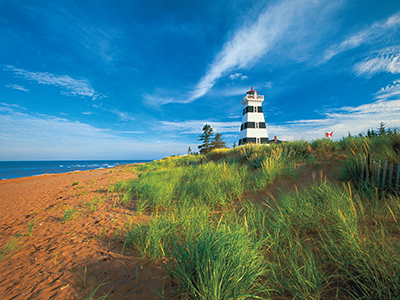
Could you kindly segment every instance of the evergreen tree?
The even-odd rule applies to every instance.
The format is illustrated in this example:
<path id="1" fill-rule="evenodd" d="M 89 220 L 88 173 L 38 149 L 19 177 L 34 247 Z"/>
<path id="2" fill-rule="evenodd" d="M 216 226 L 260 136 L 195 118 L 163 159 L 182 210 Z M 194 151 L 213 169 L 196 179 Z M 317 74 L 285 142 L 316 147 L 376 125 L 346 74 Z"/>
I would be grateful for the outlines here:
<path id="1" fill-rule="evenodd" d="M 379 129 L 378 127 L 379 132 L 379 136 L 385 136 L 386 134 L 386 124 L 383 122 L 381 122 L 380 125 Z"/>
<path id="2" fill-rule="evenodd" d="M 187 153 L 188 155 L 192 154 L 192 151 L 190 145 L 188 148 L 188 152 Z"/>
<path id="3" fill-rule="evenodd" d="M 226 144 L 222 139 L 222 134 L 216 133 L 213 142 L 212 140 L 212 144 L 211 148 L 214 149 L 226 148 Z"/>
<path id="4" fill-rule="evenodd" d="M 236 148 L 236 141 L 235 143 L 234 141 L 233 146 L 232 148 Z"/>
<path id="5" fill-rule="evenodd" d="M 212 143 L 211 139 L 214 133 L 214 131 L 212 127 L 208 124 L 205 124 L 202 130 L 203 130 L 203 132 L 200 136 L 198 140 L 203 142 L 203 144 L 198 146 L 199 149 L 201 154 L 206 154 L 212 150 Z"/>

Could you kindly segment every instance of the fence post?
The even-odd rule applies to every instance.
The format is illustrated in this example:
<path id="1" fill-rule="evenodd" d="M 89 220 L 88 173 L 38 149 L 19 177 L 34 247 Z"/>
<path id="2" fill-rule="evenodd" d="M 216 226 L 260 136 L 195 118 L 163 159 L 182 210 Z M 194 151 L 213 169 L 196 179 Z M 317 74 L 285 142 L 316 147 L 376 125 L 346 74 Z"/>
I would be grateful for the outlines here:
<path id="1" fill-rule="evenodd" d="M 378 161 L 377 172 L 377 182 L 376 180 L 377 186 L 379 186 L 380 176 L 380 170 L 381 164 L 381 160 Z"/>
<path id="2" fill-rule="evenodd" d="M 370 157 L 368 153 L 366 164 L 366 189 L 368 186 L 368 182 L 370 175 Z"/>
<path id="3" fill-rule="evenodd" d="M 396 183 L 396 195 L 398 192 L 399 177 L 400 175 L 400 164 L 399 162 L 397 168 Z"/>
<path id="4" fill-rule="evenodd" d="M 375 180 L 375 162 L 372 158 L 371 160 L 370 169 L 370 180 L 371 184 L 373 184 Z"/>
<path id="5" fill-rule="evenodd" d="M 393 167 L 393 163 L 390 164 L 389 173 L 389 190 L 392 190 L 392 179 Z"/>
<path id="6" fill-rule="evenodd" d="M 382 183 L 382 189 L 386 188 L 385 187 L 386 172 L 387 166 L 387 159 L 386 161 L 385 159 L 383 168 Z"/>

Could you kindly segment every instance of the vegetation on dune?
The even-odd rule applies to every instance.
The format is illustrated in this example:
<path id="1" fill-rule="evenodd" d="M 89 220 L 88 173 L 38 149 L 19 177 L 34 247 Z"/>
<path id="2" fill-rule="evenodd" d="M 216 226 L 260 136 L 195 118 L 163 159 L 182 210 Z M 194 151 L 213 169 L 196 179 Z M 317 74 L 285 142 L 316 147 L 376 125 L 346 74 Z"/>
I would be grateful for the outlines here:
<path id="1" fill-rule="evenodd" d="M 203 128 L 203 133 L 200 135 L 198 140 L 202 142 L 202 144 L 198 146 L 198 148 L 201 154 L 206 154 L 213 150 L 226 148 L 226 144 L 222 139 L 222 134 L 216 132 L 214 136 L 214 130 L 209 124 L 205 124 Z"/>
<path id="2" fill-rule="evenodd" d="M 127 202 L 137 196 L 137 213 L 145 213 L 149 217 L 141 223 L 129 223 L 125 231 L 126 245 L 137 249 L 145 257 L 163 262 L 166 269 L 177 290 L 175 294 L 190 299 L 395 299 L 400 293 L 400 227 L 398 221 L 400 214 L 400 197 L 391 189 L 380 189 L 374 184 L 365 185 L 360 182 L 362 156 L 394 163 L 400 163 L 400 136 L 398 131 L 380 127 L 379 131 L 366 137 L 346 137 L 339 141 L 324 139 L 311 142 L 299 141 L 268 146 L 247 145 L 231 149 L 217 149 L 203 155 L 176 156 L 133 167 L 138 174 L 138 179 L 125 183 L 117 183 L 114 191 L 122 193 Z M 342 165 L 340 176 L 342 182 L 332 183 L 322 178 L 300 191 L 282 193 L 275 199 L 266 196 L 263 203 L 252 202 L 246 195 L 263 192 L 284 177 L 295 181 L 299 176 L 299 165 L 317 166 L 323 162 L 330 164 L 333 160 L 339 161 Z"/>

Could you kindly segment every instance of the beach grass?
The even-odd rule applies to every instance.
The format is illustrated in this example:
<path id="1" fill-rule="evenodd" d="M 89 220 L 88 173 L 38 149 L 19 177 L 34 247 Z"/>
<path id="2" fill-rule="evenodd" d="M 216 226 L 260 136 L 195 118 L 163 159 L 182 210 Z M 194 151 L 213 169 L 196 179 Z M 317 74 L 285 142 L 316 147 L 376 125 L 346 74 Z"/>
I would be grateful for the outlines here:
<path id="1" fill-rule="evenodd" d="M 106 201 L 106 197 L 102 196 L 98 197 L 99 196 L 95 196 L 93 199 L 86 203 L 87 202 L 82 201 L 81 203 L 84 210 L 88 210 L 87 209 L 93 212 L 97 211 L 98 207 L 104 202 Z"/>
<path id="2" fill-rule="evenodd" d="M 20 242 L 16 237 L 16 235 L 14 235 L 10 241 L 7 244 L 0 248 L 0 263 L 6 260 L 12 256 L 14 251 L 18 249 L 18 244 L 19 246 Z"/>
<path id="3" fill-rule="evenodd" d="M 64 223 L 71 220 L 76 219 L 80 213 L 78 210 L 72 207 L 68 207 L 66 208 L 65 208 L 64 212 L 61 218 L 61 222 Z"/>
<path id="4" fill-rule="evenodd" d="M 250 145 L 203 155 L 167 158 L 147 166 L 136 167 L 138 179 L 122 186 L 126 199 L 138 198 L 137 210 L 149 216 L 140 223 L 130 222 L 125 229 L 125 246 L 137 249 L 143 256 L 163 263 L 179 296 L 190 299 L 397 299 L 400 292 L 400 228 L 398 221 L 400 213 L 400 197 L 396 194 L 379 191 L 375 185 L 370 185 L 361 189 L 356 181 L 360 173 L 360 157 L 365 154 L 399 163 L 399 156 L 394 147 L 398 138 L 396 133 L 366 139 L 361 137 L 347 137 L 337 142 L 327 139 L 318 140 L 311 143 L 300 141 L 269 146 Z M 254 202 L 244 197 L 246 193 L 261 193 L 285 177 L 295 181 L 300 175 L 297 165 L 305 164 L 318 168 L 318 160 L 330 165 L 335 158 L 342 164 L 340 176 L 341 182 L 330 182 L 322 177 L 303 189 L 287 192 L 283 191 L 274 199 L 265 194 L 264 202 Z"/>

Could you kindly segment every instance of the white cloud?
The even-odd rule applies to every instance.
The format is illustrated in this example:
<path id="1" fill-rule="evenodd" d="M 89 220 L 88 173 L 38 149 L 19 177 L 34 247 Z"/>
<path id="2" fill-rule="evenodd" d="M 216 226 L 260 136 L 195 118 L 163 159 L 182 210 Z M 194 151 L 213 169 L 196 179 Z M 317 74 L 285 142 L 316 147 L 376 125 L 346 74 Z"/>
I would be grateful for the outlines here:
<path id="1" fill-rule="evenodd" d="M 235 74 L 230 74 L 229 77 L 229 79 L 234 80 L 238 79 L 243 80 L 248 78 L 247 76 L 242 74 L 243 73 L 233 73 Z"/>
<path id="2" fill-rule="evenodd" d="M 188 103 L 192 101 L 186 97 L 179 98 L 168 97 L 164 97 L 160 95 L 154 96 L 155 95 L 145 94 L 143 96 L 145 103 L 151 106 L 155 107 L 159 105 L 162 105 L 170 103 Z"/>
<path id="3" fill-rule="evenodd" d="M 384 87 L 379 91 L 375 94 L 376 98 L 385 100 L 391 98 L 395 96 L 399 96 L 400 94 L 400 80 L 395 80 L 397 81 L 393 81 L 393 83 L 388 85 L 385 87 Z"/>
<path id="4" fill-rule="evenodd" d="M 225 43 L 206 74 L 199 82 L 192 93 L 190 99 L 194 100 L 206 94 L 213 86 L 220 77 L 236 68 L 247 68 L 251 66 L 274 46 L 296 22 L 296 20 L 309 13 L 311 9 L 316 7 L 311 2 L 303 1 L 284 1 L 274 6 L 270 7 L 264 12 L 260 14 L 254 23 L 241 27 L 233 34 L 232 38 Z"/>
<path id="5" fill-rule="evenodd" d="M 25 92 L 29 92 L 30 91 L 22 86 L 15 84 L 6 84 L 6 87 L 18 90 L 25 91 Z"/>
<path id="6" fill-rule="evenodd" d="M 134 118 L 133 116 L 126 112 L 121 111 L 117 109 L 113 109 L 109 110 L 109 111 L 115 114 L 123 121 L 131 121 L 135 120 L 135 116 Z"/>
<path id="7" fill-rule="evenodd" d="M 86 80 L 82 80 L 74 79 L 67 75 L 57 75 L 46 72 L 31 72 L 26 70 L 20 69 L 10 65 L 5 65 L 3 69 L 13 73 L 18 76 L 30 81 L 35 81 L 40 84 L 57 86 L 61 88 L 61 93 L 66 95 L 73 96 L 83 96 L 90 97 L 94 100 L 105 96 L 96 92 Z"/>
<path id="8" fill-rule="evenodd" d="M 382 121 L 390 127 L 400 127 L 400 81 L 396 81 L 391 85 L 389 85 L 376 93 L 376 100 L 375 102 L 354 107 L 343 107 L 321 113 L 324 118 L 309 120 L 297 120 L 280 124 L 272 124 L 268 126 L 269 132 L 275 134 L 279 135 L 278 139 L 285 140 L 292 140 L 303 139 L 310 140 L 324 137 L 324 133 L 334 131 L 334 138 L 339 139 L 347 135 L 349 131 L 353 134 L 357 134 L 365 131 L 370 128 L 377 128 Z M 387 100 L 389 98 L 397 95 L 397 99 Z"/>
<path id="9" fill-rule="evenodd" d="M 121 131 L 121 133 L 134 134 L 144 134 L 147 132 L 141 131 Z"/>
<path id="10" fill-rule="evenodd" d="M 207 124 L 211 125 L 215 132 L 223 133 L 230 132 L 239 132 L 240 128 L 240 122 L 217 122 L 206 120 L 189 120 L 181 122 L 173 122 L 161 121 L 160 124 L 157 128 L 162 131 L 177 132 L 185 134 L 200 134 L 204 125 Z"/>
<path id="11" fill-rule="evenodd" d="M 400 73 L 400 47 L 390 47 L 382 50 L 377 53 L 372 53 L 369 58 L 359 63 L 354 66 L 354 70 L 359 76 L 362 75 L 370 76 L 374 75 L 378 73 L 385 72 L 395 74 Z"/>
<path id="12" fill-rule="evenodd" d="M 326 31 L 329 26 L 324 25 L 331 17 L 334 11 L 338 9 L 343 1 L 331 1 L 285 0 L 266 7 L 255 7 L 251 17 L 244 19 L 242 25 L 227 34 L 226 41 L 209 66 L 206 73 L 190 91 L 186 91 L 167 93 L 153 93 L 153 95 L 144 95 L 145 99 L 154 106 L 169 103 L 189 103 L 207 94 L 221 76 L 228 76 L 231 80 L 241 78 L 245 79 L 245 76 L 235 70 L 251 68 L 258 61 L 267 54 L 277 55 L 282 60 L 282 51 L 286 51 L 285 56 L 297 60 L 304 60 L 303 53 L 312 46 L 321 34 Z M 171 94 L 178 95 L 171 98 Z M 309 57 L 308 52 L 305 57 Z"/>
<path id="13" fill-rule="evenodd" d="M 339 44 L 334 45 L 325 51 L 324 56 L 324 61 L 330 60 L 331 58 L 340 53 L 346 51 L 353 49 L 359 46 L 364 43 L 367 43 L 380 37 L 386 35 L 389 30 L 395 29 L 400 26 L 400 11 L 385 20 L 376 22 L 364 29 L 349 37 L 345 40 Z"/>
<path id="14" fill-rule="evenodd" d="M 156 139 L 152 142 L 147 142 L 130 137 L 122 137 L 117 134 L 122 132 L 112 132 L 108 129 L 104 129 L 80 122 L 71 121 L 65 118 L 61 118 L 48 115 L 30 114 L 24 111 L 18 106 L 0 103 L 0 160 L 35 160 L 78 159 L 157 159 L 167 155 L 187 153 L 187 143 L 166 142 Z M 128 133 L 142 133 L 140 132 L 124 132 Z"/>

